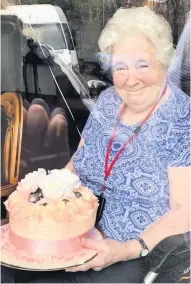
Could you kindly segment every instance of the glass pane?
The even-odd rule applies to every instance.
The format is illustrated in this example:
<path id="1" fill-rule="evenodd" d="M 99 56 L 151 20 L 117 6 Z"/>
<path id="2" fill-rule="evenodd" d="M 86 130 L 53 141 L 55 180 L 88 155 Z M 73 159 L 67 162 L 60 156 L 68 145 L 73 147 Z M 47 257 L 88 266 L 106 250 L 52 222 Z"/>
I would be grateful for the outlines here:
<path id="1" fill-rule="evenodd" d="M 86 82 L 77 69 L 65 63 L 63 59 L 53 50 L 49 48 L 49 45 L 54 44 L 54 48 L 60 48 L 64 38 L 58 37 L 50 38 L 47 30 L 47 26 L 41 25 L 34 25 L 32 26 L 24 24 L 15 16 L 6 15 L 6 23 L 2 25 L 2 72 L 2 93 L 9 92 L 17 92 L 18 97 L 22 99 L 23 109 L 23 121 L 21 121 L 20 129 L 22 129 L 20 166 L 18 180 L 22 178 L 29 172 L 42 168 L 49 170 L 56 168 L 62 168 L 66 165 L 77 148 L 80 138 L 80 134 L 83 129 L 95 100 L 93 95 Z M 1 175 L 3 178 L 5 167 L 3 152 L 7 144 L 6 135 L 9 121 L 3 108 L 1 110 L 3 121 L 2 133 L 4 134 L 3 143 L 1 143 L 2 161 L 2 171 Z M 48 30 L 58 31 L 59 25 L 49 25 Z M 0 18 L 3 23 L 4 17 Z M 10 153 L 9 162 L 11 158 Z"/>
<path id="2" fill-rule="evenodd" d="M 69 50 L 74 50 L 74 46 L 72 40 L 70 32 L 68 27 L 67 24 L 62 24 L 62 29 L 63 27 L 64 34 L 66 38 L 66 40 L 68 47 Z"/>
<path id="3" fill-rule="evenodd" d="M 53 49 L 58 50 L 64 49 L 68 47 L 67 46 L 60 24 L 31 24 L 31 25 L 27 27 L 30 28 L 34 31 L 34 35 L 37 40 L 42 44 L 45 44 L 51 46 Z"/>
<path id="4" fill-rule="evenodd" d="M 29 49 L 25 56 L 24 72 L 26 76 L 24 83 L 25 92 L 23 94 L 24 111 L 26 115 L 26 123 L 24 123 L 21 160 L 27 161 L 28 165 L 25 171 L 30 171 L 42 167 L 48 170 L 56 168 L 61 168 L 65 166 L 76 149 L 80 139 L 78 131 L 81 132 L 88 117 L 90 111 L 86 102 L 90 99 L 90 93 L 88 87 L 84 88 L 84 83 L 77 71 L 63 63 L 57 55 L 46 49 L 39 47 L 33 55 Z M 44 60 L 47 55 L 48 63 Z"/>

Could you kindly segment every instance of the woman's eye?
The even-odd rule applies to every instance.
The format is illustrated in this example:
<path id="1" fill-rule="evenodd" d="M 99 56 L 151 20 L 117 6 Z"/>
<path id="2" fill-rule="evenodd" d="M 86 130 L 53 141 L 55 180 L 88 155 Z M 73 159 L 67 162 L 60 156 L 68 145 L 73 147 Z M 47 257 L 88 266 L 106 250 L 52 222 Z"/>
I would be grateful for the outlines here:
<path id="1" fill-rule="evenodd" d="M 140 64 L 139 63 L 138 68 L 148 68 L 149 67 L 148 64 Z"/>
<path id="2" fill-rule="evenodd" d="M 125 70 L 125 68 L 123 67 L 118 67 L 116 70 L 118 71 Z"/>
<path id="3" fill-rule="evenodd" d="M 126 70 L 126 68 L 122 66 L 115 66 L 117 67 L 113 67 L 113 71 L 115 72 L 116 71 L 122 71 Z"/>

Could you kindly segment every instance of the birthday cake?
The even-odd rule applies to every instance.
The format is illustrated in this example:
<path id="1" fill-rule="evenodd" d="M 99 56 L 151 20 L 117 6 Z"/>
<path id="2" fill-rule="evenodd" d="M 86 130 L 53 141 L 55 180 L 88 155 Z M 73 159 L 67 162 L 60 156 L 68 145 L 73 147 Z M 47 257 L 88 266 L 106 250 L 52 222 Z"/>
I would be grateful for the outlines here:
<path id="1" fill-rule="evenodd" d="M 81 244 L 80 239 L 83 237 L 91 237 L 94 227 L 98 205 L 98 200 L 93 194 L 91 190 L 81 185 L 79 178 L 67 169 L 49 171 L 48 174 L 43 168 L 28 174 L 19 183 L 16 190 L 11 194 L 5 203 L 9 216 L 9 237 L 11 244 L 31 254 L 56 255 L 61 255 L 74 253 L 81 249 Z"/>

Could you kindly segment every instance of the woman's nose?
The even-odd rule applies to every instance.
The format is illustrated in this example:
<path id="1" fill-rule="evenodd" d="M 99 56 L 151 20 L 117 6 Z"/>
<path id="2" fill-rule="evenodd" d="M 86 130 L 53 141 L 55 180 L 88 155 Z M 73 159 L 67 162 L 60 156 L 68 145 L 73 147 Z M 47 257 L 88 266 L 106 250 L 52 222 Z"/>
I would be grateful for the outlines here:
<path id="1" fill-rule="evenodd" d="M 128 78 L 127 78 L 126 82 L 127 86 L 132 87 L 138 83 L 139 81 L 139 80 L 136 74 L 136 70 L 129 70 Z"/>

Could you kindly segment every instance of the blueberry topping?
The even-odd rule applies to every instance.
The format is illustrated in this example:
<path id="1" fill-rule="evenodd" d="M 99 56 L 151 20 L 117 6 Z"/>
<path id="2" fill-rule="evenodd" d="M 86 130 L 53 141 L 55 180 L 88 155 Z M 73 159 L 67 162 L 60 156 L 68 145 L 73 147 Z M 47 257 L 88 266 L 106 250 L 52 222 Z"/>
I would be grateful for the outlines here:
<path id="1" fill-rule="evenodd" d="M 38 193 L 31 193 L 28 199 L 29 202 L 35 203 L 39 201 L 40 199 L 40 197 Z"/>
<path id="2" fill-rule="evenodd" d="M 39 188 L 35 191 L 36 194 L 37 192 L 42 199 L 44 196 L 41 189 Z"/>

